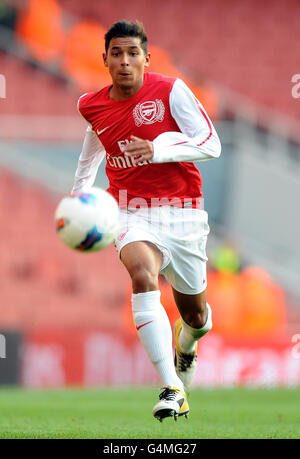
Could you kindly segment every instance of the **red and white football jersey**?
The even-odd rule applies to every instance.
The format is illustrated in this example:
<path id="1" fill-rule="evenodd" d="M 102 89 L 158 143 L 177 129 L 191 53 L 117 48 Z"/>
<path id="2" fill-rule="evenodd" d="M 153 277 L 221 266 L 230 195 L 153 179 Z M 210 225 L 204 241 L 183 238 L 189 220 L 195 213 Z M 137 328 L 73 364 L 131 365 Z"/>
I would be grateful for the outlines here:
<path id="1" fill-rule="evenodd" d="M 85 189 L 93 185 L 99 165 L 106 154 L 106 171 L 109 182 L 108 191 L 119 201 L 120 191 L 126 191 L 127 203 L 118 203 L 123 207 L 136 198 L 143 198 L 149 206 L 153 205 L 153 198 L 172 200 L 177 197 L 182 202 L 201 198 L 201 176 L 193 161 L 210 159 L 220 156 L 220 142 L 213 126 L 203 107 L 182 80 L 148 72 L 144 76 L 143 85 L 137 93 L 128 99 L 120 101 L 112 100 L 109 94 L 110 85 L 96 92 L 84 94 L 78 101 L 78 109 L 89 125 L 76 171 L 73 191 Z M 124 157 L 124 148 L 130 141 L 131 135 L 153 141 L 154 156 L 151 161 L 136 161 L 133 157 Z"/>

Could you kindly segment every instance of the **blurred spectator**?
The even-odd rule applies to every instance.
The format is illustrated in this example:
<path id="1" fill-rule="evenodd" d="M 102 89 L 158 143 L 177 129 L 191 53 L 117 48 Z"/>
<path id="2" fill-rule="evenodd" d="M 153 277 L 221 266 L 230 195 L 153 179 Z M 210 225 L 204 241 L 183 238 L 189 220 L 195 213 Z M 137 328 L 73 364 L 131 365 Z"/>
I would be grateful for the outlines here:
<path id="1" fill-rule="evenodd" d="M 218 271 L 224 271 L 232 273 L 238 273 L 240 269 L 240 261 L 239 256 L 236 250 L 232 247 L 228 245 L 223 245 L 214 249 L 211 253 L 209 258 L 210 262 L 210 266 Z"/>
<path id="2" fill-rule="evenodd" d="M 0 26 L 4 26 L 10 29 L 14 30 L 15 28 L 16 23 L 17 19 L 17 9 L 15 5 L 11 2 L 8 0 L 3 0 L 0 4 Z"/>
<path id="3" fill-rule="evenodd" d="M 286 313 L 285 296 L 283 290 L 277 285 L 274 282 L 268 273 L 259 266 L 251 266 L 244 269 L 240 276 L 241 293 L 240 306 L 243 312 L 242 317 L 241 329 L 244 330 L 245 334 L 251 336 L 260 336 L 271 335 L 285 331 L 287 318 Z"/>
<path id="4" fill-rule="evenodd" d="M 181 74 L 176 66 L 174 65 L 170 56 L 166 50 L 157 46 L 152 45 L 149 47 L 150 57 L 150 65 L 147 70 L 151 72 L 162 73 L 160 74 L 166 75 L 172 77 L 178 77 L 184 79 L 184 78 Z"/>
<path id="5" fill-rule="evenodd" d="M 16 28 L 18 36 L 28 48 L 30 52 L 37 60 L 44 61 L 56 61 L 62 49 L 64 38 L 64 34 L 62 24 L 62 12 L 60 7 L 56 0 L 28 0 L 28 5 L 20 14 Z"/>
<path id="6" fill-rule="evenodd" d="M 227 269 L 208 273 L 208 293 L 207 291 L 208 302 L 211 306 L 213 311 L 213 331 L 229 338 L 249 339 L 254 338 L 266 338 L 284 332 L 286 325 L 286 307 L 284 294 L 281 288 L 274 283 L 269 275 L 261 267 L 247 267 L 240 273 L 234 273 Z"/>
<path id="7" fill-rule="evenodd" d="M 207 113 L 212 120 L 217 120 L 219 117 L 219 110 L 220 112 L 219 103 L 219 96 L 217 91 L 215 87 L 206 80 L 206 79 L 198 77 L 192 80 L 194 81 L 190 84 L 191 89 L 204 108 Z"/>
<path id="8" fill-rule="evenodd" d="M 243 336 L 243 332 L 240 327 L 242 322 L 242 311 L 240 303 L 241 294 L 240 289 L 239 276 L 231 272 L 223 270 L 223 271 L 208 272 L 207 279 L 208 279 L 207 296 L 207 301 L 210 305 L 212 309 L 212 316 L 213 326 L 212 331 L 226 337 L 234 337 L 238 335 Z"/>
<path id="9" fill-rule="evenodd" d="M 65 50 L 63 64 L 63 70 L 67 72 L 76 82 L 82 92 L 97 90 L 104 86 L 108 85 L 110 81 L 108 69 L 104 65 L 102 55 L 102 49 L 104 37 L 106 30 L 94 20 L 88 19 L 74 25 L 69 32 L 66 38 Z"/>

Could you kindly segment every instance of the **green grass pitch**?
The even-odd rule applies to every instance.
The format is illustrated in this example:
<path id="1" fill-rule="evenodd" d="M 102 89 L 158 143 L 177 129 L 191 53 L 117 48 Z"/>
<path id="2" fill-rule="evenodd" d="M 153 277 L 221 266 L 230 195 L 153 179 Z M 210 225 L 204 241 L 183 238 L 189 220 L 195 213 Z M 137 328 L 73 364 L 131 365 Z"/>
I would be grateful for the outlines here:
<path id="1" fill-rule="evenodd" d="M 161 423 L 152 417 L 152 408 L 158 399 L 159 390 L 153 387 L 143 388 L 116 388 L 41 390 L 32 390 L 0 387 L 0 438 L 53 438 L 146 439 L 185 439 L 252 438 L 270 439 L 287 438 L 300 438 L 300 388 L 258 389 L 235 388 L 231 389 L 193 389 L 190 395 L 190 419 L 180 417 L 177 422 L 170 418 Z"/>

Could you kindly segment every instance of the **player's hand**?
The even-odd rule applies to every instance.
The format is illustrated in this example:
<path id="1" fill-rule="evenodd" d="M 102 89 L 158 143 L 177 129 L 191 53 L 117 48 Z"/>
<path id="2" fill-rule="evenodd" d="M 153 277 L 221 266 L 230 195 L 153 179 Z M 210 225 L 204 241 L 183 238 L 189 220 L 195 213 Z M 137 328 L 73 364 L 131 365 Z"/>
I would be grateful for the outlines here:
<path id="1" fill-rule="evenodd" d="M 153 156 L 154 152 L 153 145 L 151 141 L 139 138 L 135 136 L 131 135 L 130 140 L 132 141 L 125 147 L 124 151 L 124 155 L 127 156 L 135 157 L 135 161 L 151 160 Z"/>

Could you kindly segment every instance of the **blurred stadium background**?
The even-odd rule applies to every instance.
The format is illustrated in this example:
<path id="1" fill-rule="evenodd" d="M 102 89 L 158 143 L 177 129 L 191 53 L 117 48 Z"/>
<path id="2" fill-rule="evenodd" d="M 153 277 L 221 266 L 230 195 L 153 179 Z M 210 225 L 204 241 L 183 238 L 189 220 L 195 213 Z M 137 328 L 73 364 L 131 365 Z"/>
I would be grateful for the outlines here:
<path id="1" fill-rule="evenodd" d="M 99 254 L 82 255 L 66 249 L 56 236 L 53 215 L 59 199 L 70 191 L 86 125 L 75 109 L 78 95 L 110 83 L 109 76 L 101 61 L 104 33 L 111 23 L 122 18 L 142 21 L 148 33 L 152 62 L 150 70 L 181 77 L 189 84 L 212 118 L 221 139 L 223 150 L 221 159 L 199 165 L 204 181 L 205 206 L 209 214 L 211 233 L 208 245 L 208 300 L 213 307 L 214 329 L 200 344 L 195 386 L 300 386 L 300 352 L 297 344 L 300 339 L 300 218 L 298 197 L 300 193 L 300 100 L 292 96 L 292 76 L 300 72 L 297 64 L 300 60 L 300 3 L 296 0 L 244 0 L 213 0 L 209 2 L 196 0 L 133 0 L 129 2 L 97 0 L 2 0 L 0 4 L 0 188 L 0 332 L 5 339 L 0 341 L 0 384 L 17 384 L 31 388 L 133 384 L 150 384 L 158 381 L 137 338 L 130 316 L 130 281 L 112 246 Z M 161 279 L 163 302 L 173 324 L 176 314 L 169 287 Z M 107 183 L 102 165 L 95 184 L 104 188 Z"/>

